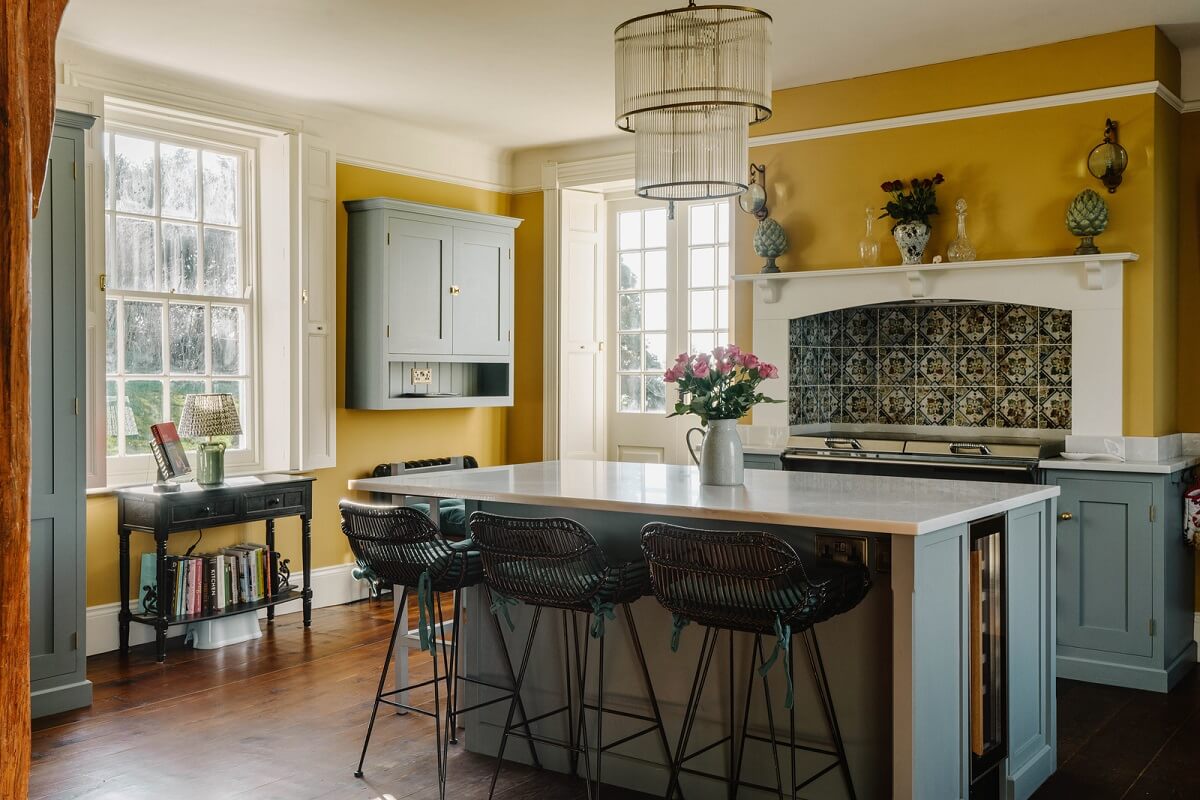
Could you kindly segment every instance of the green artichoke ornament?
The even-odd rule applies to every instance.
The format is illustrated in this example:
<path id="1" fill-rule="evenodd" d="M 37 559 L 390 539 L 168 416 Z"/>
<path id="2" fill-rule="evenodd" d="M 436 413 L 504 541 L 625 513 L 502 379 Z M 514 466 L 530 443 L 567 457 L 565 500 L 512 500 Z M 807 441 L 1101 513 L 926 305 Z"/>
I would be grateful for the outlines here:
<path id="1" fill-rule="evenodd" d="M 1093 255 L 1101 252 L 1094 244 L 1093 237 L 1099 235 L 1106 229 L 1108 221 L 1108 209 L 1105 201 L 1098 193 L 1091 189 L 1085 189 L 1076 196 L 1068 208 L 1066 216 L 1066 228 L 1073 234 L 1082 238 L 1080 244 L 1074 251 L 1076 255 Z"/>
<path id="2" fill-rule="evenodd" d="M 753 237 L 753 246 L 757 255 L 768 260 L 762 269 L 762 273 L 774 273 L 780 271 L 775 264 L 775 259 L 787 252 L 789 245 L 787 236 L 782 226 L 774 219 L 766 217 L 758 224 Z"/>

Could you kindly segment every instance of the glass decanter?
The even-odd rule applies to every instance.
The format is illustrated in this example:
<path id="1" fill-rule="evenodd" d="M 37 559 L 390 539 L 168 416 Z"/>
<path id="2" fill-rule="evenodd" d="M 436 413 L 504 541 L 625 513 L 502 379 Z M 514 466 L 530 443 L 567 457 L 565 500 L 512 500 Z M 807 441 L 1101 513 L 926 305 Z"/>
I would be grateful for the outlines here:
<path id="1" fill-rule="evenodd" d="M 862 266 L 874 266 L 878 265 L 880 247 L 879 242 L 873 238 L 873 228 L 875 209 L 869 206 L 865 209 L 865 236 L 859 241 L 860 261 Z"/>
<path id="2" fill-rule="evenodd" d="M 959 198 L 956 202 L 955 207 L 957 218 L 957 236 L 949 245 L 947 249 L 947 261 L 952 262 L 967 262 L 976 260 L 976 251 L 969 241 L 966 234 L 966 226 L 967 204 L 964 198 Z"/>

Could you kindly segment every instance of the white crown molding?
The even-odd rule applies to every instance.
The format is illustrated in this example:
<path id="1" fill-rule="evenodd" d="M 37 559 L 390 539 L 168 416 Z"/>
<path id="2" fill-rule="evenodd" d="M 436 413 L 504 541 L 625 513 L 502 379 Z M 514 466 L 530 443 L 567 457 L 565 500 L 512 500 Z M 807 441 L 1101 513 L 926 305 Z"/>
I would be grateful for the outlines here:
<path id="1" fill-rule="evenodd" d="M 1185 114 L 1190 113 L 1200 112 L 1200 100 L 1184 101 L 1181 112 Z"/>
<path id="2" fill-rule="evenodd" d="M 534 187 L 524 190 L 518 190 L 501 183 L 476 179 L 430 170 L 419 169 L 391 162 L 359 157 L 338 152 L 336 159 L 339 163 L 439 182 L 502 193 L 516 194 L 525 191 L 535 191 L 541 187 Z"/>
<path id="3" fill-rule="evenodd" d="M 752 137 L 750 141 L 750 148 L 794 142 L 813 140 L 990 116 L 1144 95 L 1158 95 L 1179 112 L 1186 106 L 1176 95 L 1157 80 L 1111 87 L 950 109 L 938 111 Z"/>

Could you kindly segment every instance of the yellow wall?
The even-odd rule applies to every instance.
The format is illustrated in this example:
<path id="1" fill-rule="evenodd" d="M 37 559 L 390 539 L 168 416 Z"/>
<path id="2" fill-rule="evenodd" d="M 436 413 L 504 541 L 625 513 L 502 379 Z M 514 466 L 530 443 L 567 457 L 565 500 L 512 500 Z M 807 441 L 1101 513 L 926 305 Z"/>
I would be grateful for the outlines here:
<path id="1" fill-rule="evenodd" d="M 1176 431 L 1175 338 L 1175 246 L 1170 211 L 1177 204 L 1168 179 L 1178 163 L 1171 133 L 1174 112 L 1151 94 L 1132 97 L 752 148 L 752 160 L 766 164 L 771 213 L 787 229 L 792 250 L 778 262 L 783 270 L 856 267 L 865 206 L 880 206 L 887 199 L 879 187 L 883 180 L 945 173 L 946 182 L 939 190 L 940 208 L 927 255 L 942 253 L 954 234 L 953 202 L 960 195 L 969 203 L 968 231 L 981 259 L 1070 253 L 1078 242 L 1064 228 L 1064 210 L 1082 188 L 1104 189 L 1085 171 L 1084 156 L 1100 140 L 1106 116 L 1116 120 L 1131 162 L 1118 193 L 1104 194 L 1110 209 L 1110 228 L 1096 240 L 1103 251 L 1136 251 L 1142 259 L 1126 271 L 1125 435 L 1159 435 Z M 1145 29 L 776 93 L 770 133 L 1149 80 L 1161 64 L 1172 64 L 1155 29 Z M 751 247 L 754 219 L 738 214 L 738 271 L 754 272 L 762 265 Z M 737 299 L 738 341 L 751 342 L 752 286 L 740 285 Z M 882 264 L 900 263 L 886 220 L 876 221 L 876 236 L 882 243 Z"/>
<path id="2" fill-rule="evenodd" d="M 339 360 L 337 395 L 337 467 L 314 472 L 313 567 L 348 563 L 352 558 L 340 531 L 336 505 L 347 494 L 346 481 L 368 474 L 377 463 L 447 455 L 472 454 L 484 465 L 504 464 L 510 457 L 536 461 L 541 453 L 541 364 L 542 205 L 540 193 L 515 196 L 341 164 L 337 168 L 337 284 Z M 346 234 L 347 218 L 342 201 L 376 196 L 386 196 L 476 211 L 524 217 L 527 221 L 518 229 L 515 256 L 517 318 L 516 323 L 515 406 L 510 409 L 499 408 L 416 411 L 366 411 L 345 409 Z M 88 499 L 87 604 L 94 605 L 118 601 L 115 502 L 110 495 Z M 261 528 L 247 530 L 236 527 L 207 532 L 198 550 L 205 551 L 248 538 L 262 540 Z M 278 549 L 293 560 L 293 568 L 299 571 L 299 526 L 295 520 L 281 522 L 277 530 Z M 196 538 L 185 534 L 172 538 L 170 552 L 182 553 Z M 152 548 L 152 540 L 139 534 L 133 541 L 134 556 Z"/>

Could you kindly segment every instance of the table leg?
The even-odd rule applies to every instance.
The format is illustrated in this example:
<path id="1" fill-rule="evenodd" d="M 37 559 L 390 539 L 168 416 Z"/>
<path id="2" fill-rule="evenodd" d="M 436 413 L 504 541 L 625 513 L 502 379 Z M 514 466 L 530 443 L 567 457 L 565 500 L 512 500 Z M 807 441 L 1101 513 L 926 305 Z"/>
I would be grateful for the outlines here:
<path id="1" fill-rule="evenodd" d="M 304 625 L 307 629 L 311 624 L 312 600 L 311 577 L 311 520 L 309 514 L 301 515 L 302 529 L 303 592 L 303 613 Z"/>
<path id="2" fill-rule="evenodd" d="M 275 519 L 268 519 L 265 521 L 266 535 L 266 543 L 269 554 L 274 554 L 275 550 Z M 267 617 L 268 621 L 272 621 L 275 616 L 275 607 L 270 605 L 267 609 Z M 270 572 L 272 564 L 268 563 L 268 575 L 267 580 L 270 581 Z M 269 559 L 273 560 L 273 555 L 269 555 Z M 274 590 L 278 587 L 271 587 Z"/>
<path id="3" fill-rule="evenodd" d="M 155 625 L 156 637 L 156 657 L 158 662 L 164 662 L 166 654 L 166 641 L 169 624 L 168 619 L 168 610 L 165 603 L 159 602 L 157 606 L 157 617 Z M 156 558 L 158 581 L 160 587 L 165 584 L 165 565 L 167 537 L 165 533 L 156 533 Z"/>
<path id="4" fill-rule="evenodd" d="M 129 548 L 130 532 L 128 528 L 120 527 L 119 532 L 119 594 L 121 607 L 119 613 L 119 652 L 127 655 L 129 647 L 129 635 L 131 614 L 129 600 L 130 595 L 129 586 L 130 579 Z"/>

